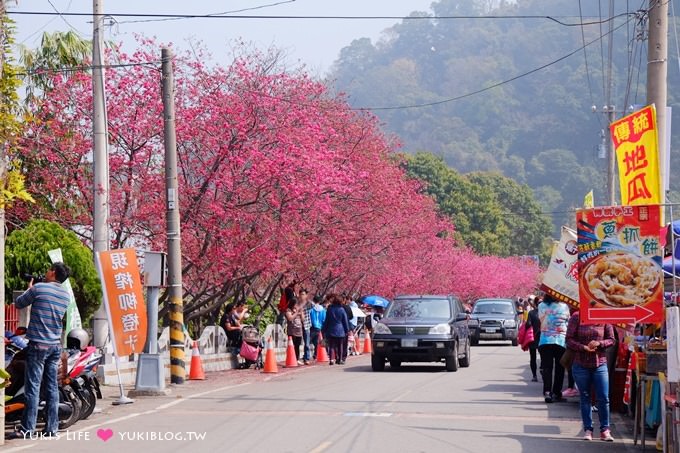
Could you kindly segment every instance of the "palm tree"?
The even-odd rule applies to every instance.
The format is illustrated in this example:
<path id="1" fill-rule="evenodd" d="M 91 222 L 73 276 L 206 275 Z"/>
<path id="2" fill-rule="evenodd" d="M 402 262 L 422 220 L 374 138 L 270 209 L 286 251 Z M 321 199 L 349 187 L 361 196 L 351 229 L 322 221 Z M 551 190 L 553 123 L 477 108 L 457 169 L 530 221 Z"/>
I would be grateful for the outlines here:
<path id="1" fill-rule="evenodd" d="M 84 66 L 91 61 L 92 46 L 91 41 L 83 39 L 76 33 L 72 31 L 66 32 L 43 33 L 40 46 L 36 49 L 30 49 L 25 46 L 20 46 L 20 63 L 24 66 L 26 73 L 24 80 L 26 87 L 26 103 L 35 97 L 36 89 L 42 92 L 49 91 L 52 87 L 51 77 L 55 71 L 63 72 L 67 77 L 75 72 L 87 70 Z"/>

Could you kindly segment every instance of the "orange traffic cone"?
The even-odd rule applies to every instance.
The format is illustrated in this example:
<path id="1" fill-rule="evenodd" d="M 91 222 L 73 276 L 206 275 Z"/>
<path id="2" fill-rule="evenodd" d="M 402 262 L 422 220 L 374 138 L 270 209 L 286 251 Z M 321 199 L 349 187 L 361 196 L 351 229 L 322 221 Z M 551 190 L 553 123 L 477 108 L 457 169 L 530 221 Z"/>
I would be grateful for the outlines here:
<path id="1" fill-rule="evenodd" d="M 197 341 L 193 342 L 191 361 L 190 368 L 189 380 L 205 380 L 205 376 L 199 351 Z"/>
<path id="2" fill-rule="evenodd" d="M 372 347 L 370 335 L 367 331 L 365 337 L 363 348 L 363 353 L 372 353 Z"/>
<path id="3" fill-rule="evenodd" d="M 319 333 L 318 351 L 317 354 L 317 362 L 328 362 L 329 358 L 327 350 L 323 343 L 323 337 L 321 333 Z"/>
<path id="4" fill-rule="evenodd" d="M 292 338 L 293 337 L 289 336 L 286 357 L 285 367 L 297 367 L 298 365 Z"/>
<path id="5" fill-rule="evenodd" d="M 267 344 L 265 360 L 263 372 L 266 373 L 278 373 L 278 368 L 276 358 L 276 353 L 273 347 L 271 337 L 268 340 Z"/>

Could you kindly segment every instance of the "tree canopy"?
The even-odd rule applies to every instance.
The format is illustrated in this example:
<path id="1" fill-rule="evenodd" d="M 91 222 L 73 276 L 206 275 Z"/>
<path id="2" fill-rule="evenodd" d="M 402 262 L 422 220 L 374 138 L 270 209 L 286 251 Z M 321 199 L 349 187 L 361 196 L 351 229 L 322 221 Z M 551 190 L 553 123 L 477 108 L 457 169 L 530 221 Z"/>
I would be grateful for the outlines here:
<path id="1" fill-rule="evenodd" d="M 525 255 L 541 255 L 547 252 L 546 240 L 550 234 L 550 223 L 544 215 L 532 192 L 528 187 L 498 173 L 479 172 L 462 175 L 446 165 L 443 159 L 428 153 L 421 153 L 405 157 L 405 166 L 409 175 L 423 181 L 425 192 L 432 196 L 437 203 L 439 211 L 452 219 L 456 227 L 455 235 L 459 242 L 484 255 L 512 256 Z"/>
<path id="2" fill-rule="evenodd" d="M 228 298 L 248 296 L 268 305 L 283 279 L 295 278 L 311 288 L 357 292 L 371 291 L 389 296 L 398 293 L 457 293 L 465 297 L 493 294 L 510 296 L 528 291 L 535 285 L 539 269 L 510 258 L 481 256 L 455 245 L 451 220 L 439 216 L 432 198 L 419 192 L 420 183 L 407 177 L 393 154 L 394 143 L 382 133 L 374 116 L 351 110 L 343 97 L 333 96 L 324 84 L 313 80 L 301 70 L 283 70 L 273 53 L 242 53 L 227 67 L 209 67 L 200 51 L 174 58 L 185 318 L 188 322 L 217 312 Z M 146 62 L 157 60 L 161 49 L 151 40 L 143 40 L 134 54 L 114 56 L 127 66 L 107 71 L 110 177 L 110 221 L 113 246 L 165 250 L 163 135 L 161 90 L 158 72 Z M 36 217 L 52 220 L 78 233 L 88 244 L 91 240 L 92 211 L 91 140 L 91 76 L 84 71 L 67 76 L 55 72 L 51 89 L 28 104 L 37 121 L 24 131 L 21 155 L 29 189 L 35 194 L 36 206 L 17 205 L 10 214 L 17 225 Z M 506 271 L 487 275 L 487 271 L 503 267 Z"/>

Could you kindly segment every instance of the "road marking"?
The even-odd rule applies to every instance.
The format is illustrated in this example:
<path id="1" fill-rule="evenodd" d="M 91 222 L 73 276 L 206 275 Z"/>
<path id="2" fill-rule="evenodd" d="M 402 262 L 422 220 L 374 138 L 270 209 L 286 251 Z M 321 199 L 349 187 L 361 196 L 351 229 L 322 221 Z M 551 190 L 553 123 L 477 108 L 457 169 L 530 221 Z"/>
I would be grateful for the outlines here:
<path id="1" fill-rule="evenodd" d="M 387 403 L 385 406 L 386 407 L 392 406 L 395 403 L 399 401 L 412 392 L 412 390 L 406 390 L 406 391 L 396 397 Z"/>
<path id="2" fill-rule="evenodd" d="M 390 417 L 394 414 L 391 413 L 383 412 L 347 412 L 343 414 L 344 416 L 355 417 Z"/>
<path id="3" fill-rule="evenodd" d="M 327 449 L 331 444 L 331 442 L 329 441 L 325 441 L 309 452 L 312 453 L 320 453 Z"/>
<path id="4" fill-rule="evenodd" d="M 252 384 L 249 382 L 239 384 L 226 386 L 195 394 L 180 398 L 169 403 L 163 404 L 153 409 L 142 412 L 129 414 L 118 418 L 104 421 L 72 431 L 73 432 L 81 432 L 88 431 L 103 426 L 109 426 L 119 422 L 145 415 L 149 415 L 174 406 L 188 400 L 204 396 L 213 393 L 232 389 Z M 37 443 L 32 444 L 19 447 L 15 447 L 2 451 L 9 453 L 24 450 L 35 447 Z"/>

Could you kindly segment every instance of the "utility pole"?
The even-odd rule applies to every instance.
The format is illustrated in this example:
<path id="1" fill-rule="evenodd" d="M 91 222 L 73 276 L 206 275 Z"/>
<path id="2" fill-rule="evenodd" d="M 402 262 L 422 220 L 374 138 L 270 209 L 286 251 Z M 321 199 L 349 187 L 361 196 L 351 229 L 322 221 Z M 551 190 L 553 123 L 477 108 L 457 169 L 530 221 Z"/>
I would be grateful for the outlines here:
<path id="1" fill-rule="evenodd" d="M 94 176 L 93 199 L 93 249 L 95 256 L 97 252 L 109 250 L 109 231 L 108 227 L 109 215 L 109 174 L 108 161 L 106 111 L 104 92 L 104 71 L 102 65 L 102 56 L 101 52 L 103 45 L 101 33 L 101 27 L 103 20 L 103 0 L 93 0 L 93 68 L 92 72 L 93 88 L 93 170 Z M 94 314 L 93 323 L 93 339 L 95 347 L 104 347 L 109 335 L 108 317 L 103 302 Z"/>
<path id="2" fill-rule="evenodd" d="M 4 208 L 0 208 L 0 281 L 4 281 L 5 268 L 4 263 L 5 259 L 5 215 Z M 5 317 L 5 309 L 6 305 L 4 291 L 1 291 L 0 299 L 0 333 L 4 339 Z M 5 147 L 2 146 L 3 151 L 0 156 L 0 177 L 4 179 L 7 173 Z M 0 28 L 0 42 L 2 50 L 6 48 L 4 45 L 7 39 L 6 30 L 5 25 Z M 2 78 L 4 63 L 6 57 L 4 51 L 0 51 L 0 78 Z M 6 12 L 6 7 L 5 0 L 0 0 L 0 18 L 4 20 Z M 0 426 L 4 426 L 5 418 L 4 411 L 0 411 Z M 4 354 L 0 356 L 0 369 L 5 369 Z M 4 401 L 4 386 L 0 390 L 0 401 Z M 0 439 L 0 445 L 4 445 L 4 434 Z"/>
<path id="3" fill-rule="evenodd" d="M 173 57 L 171 49 L 162 47 L 162 94 L 164 113 L 165 176 L 166 180 L 166 222 L 168 254 L 167 258 L 169 298 L 171 383 L 176 384 L 183 384 L 185 379 L 184 332 L 183 325 L 183 297 L 181 263 L 181 242 L 179 201 L 177 167 L 177 157 L 175 123 Z"/>
<path id="4" fill-rule="evenodd" d="M 668 28 L 668 0 L 649 0 L 649 22 L 647 76 L 647 104 L 654 104 L 656 108 L 658 139 L 658 151 L 660 174 L 660 201 L 662 205 L 666 203 L 665 183 L 669 169 L 666 167 L 669 148 L 666 142 L 666 122 L 667 88 Z M 661 209 L 662 222 L 664 222 L 665 209 Z"/>
<path id="5" fill-rule="evenodd" d="M 609 23 L 608 40 L 608 62 L 606 88 L 605 99 L 606 97 L 607 119 L 607 130 L 612 122 L 614 122 L 615 116 L 615 107 L 611 105 L 613 79 L 612 78 L 613 49 L 614 33 L 614 21 L 610 19 Z M 607 132 L 606 137 L 608 164 L 608 201 L 610 207 L 616 204 L 616 159 L 615 150 L 612 142 L 611 135 Z M 614 18 L 614 0 L 609 0 L 609 17 Z"/>

